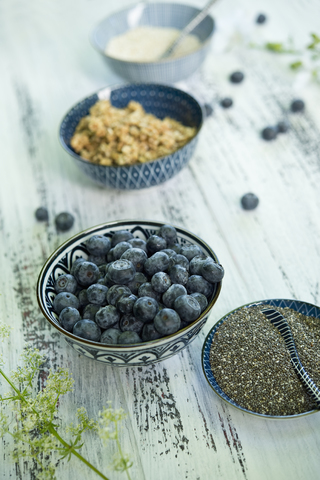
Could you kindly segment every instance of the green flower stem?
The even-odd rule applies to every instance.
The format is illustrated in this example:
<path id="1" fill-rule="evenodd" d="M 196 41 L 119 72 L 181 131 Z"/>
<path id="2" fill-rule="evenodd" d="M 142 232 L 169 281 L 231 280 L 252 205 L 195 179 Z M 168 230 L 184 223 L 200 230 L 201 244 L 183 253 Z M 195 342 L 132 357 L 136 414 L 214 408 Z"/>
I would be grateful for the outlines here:
<path id="1" fill-rule="evenodd" d="M 0 373 L 9 384 L 13 390 L 17 393 L 18 397 L 22 400 L 25 400 L 24 396 L 21 393 L 14 385 L 11 381 L 5 374 L 1 368 L 0 369 Z"/>
<path id="2" fill-rule="evenodd" d="M 49 425 L 48 431 L 65 447 L 71 450 L 69 451 L 74 455 L 91 469 L 98 475 L 105 480 L 110 480 L 105 476 L 81 455 L 75 450 L 71 448 L 69 444 L 62 439 L 62 438 L 54 428 L 52 425 Z"/>
<path id="3" fill-rule="evenodd" d="M 115 425 L 116 433 L 116 441 L 119 453 L 122 459 L 123 458 L 124 458 L 122 450 L 121 445 L 118 438 L 118 425 L 117 421 Z M 128 478 L 128 480 L 131 480 L 131 477 L 129 473 L 128 469 L 125 470 Z"/>

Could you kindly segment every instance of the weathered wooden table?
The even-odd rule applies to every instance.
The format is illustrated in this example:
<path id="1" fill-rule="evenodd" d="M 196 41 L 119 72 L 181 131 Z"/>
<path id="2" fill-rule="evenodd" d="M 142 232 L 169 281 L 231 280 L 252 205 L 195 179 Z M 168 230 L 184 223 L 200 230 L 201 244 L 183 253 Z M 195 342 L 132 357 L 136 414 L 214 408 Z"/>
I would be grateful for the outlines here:
<path id="1" fill-rule="evenodd" d="M 211 9 L 218 25 L 211 52 L 201 70 L 181 86 L 190 90 L 202 101 L 211 104 L 214 112 L 205 122 L 195 155 L 189 165 L 177 176 L 161 186 L 139 191 L 116 191 L 99 188 L 82 174 L 59 145 L 57 132 L 61 118 L 74 103 L 102 87 L 119 81 L 89 44 L 89 31 L 99 20 L 115 10 L 130 5 L 132 1 L 72 0 L 41 1 L 5 0 L 0 3 L 0 76 L 1 188 L 0 231 L 1 237 L 0 318 L 14 327 L 9 345 L 3 347 L 10 367 L 15 369 L 25 341 L 47 355 L 46 368 L 68 367 L 75 380 L 74 392 L 64 397 L 58 409 L 64 422 L 69 422 L 76 409 L 83 404 L 92 418 L 110 401 L 128 413 L 121 436 L 124 451 L 130 452 L 133 462 L 131 477 L 138 480 L 190 479 L 263 480 L 299 479 L 318 480 L 320 468 L 320 413 L 289 421 L 269 421 L 244 414 L 221 401 L 206 382 L 201 369 L 201 349 L 207 332 L 218 319 L 231 310 L 250 301 L 272 298 L 290 298 L 320 304 L 320 193 L 320 85 L 303 79 L 287 67 L 295 58 L 273 54 L 261 49 L 250 49 L 245 45 L 250 39 L 256 43 L 286 41 L 290 35 L 298 48 L 308 44 L 312 32 L 320 34 L 319 0 L 252 1 L 223 0 Z M 130 218 L 153 219 L 182 226 L 199 235 L 215 250 L 226 271 L 221 294 L 203 330 L 189 348 L 168 360 L 150 367 L 115 369 L 78 355 L 48 325 L 38 309 L 35 288 L 41 267 L 51 252 L 72 235 L 88 227 L 107 221 Z M 32 479 L 33 467 L 22 462 L 17 467 L 11 457 L 12 446 L 7 437 L 0 442 L 0 479 Z M 126 477 L 108 470 L 109 452 L 94 435 L 88 435 L 82 451 L 108 477 L 115 479 Z M 58 466 L 58 479 L 97 479 L 96 474 L 73 460 Z M 290 131 L 269 142 L 261 139 L 260 132 L 266 125 L 273 125 L 286 117 L 290 118 Z M 61 210 L 73 213 L 76 219 L 72 230 L 63 234 L 56 231 L 53 219 Z M 261 198 L 258 209 L 245 212 L 240 205 L 240 197 L 251 190 Z M 288 114 L 290 102 L 296 97 L 303 98 L 307 106 L 303 114 Z M 37 222 L 33 214 L 40 205 L 47 207 L 50 215 L 48 224 Z M 238 85 L 231 84 L 227 76 L 236 69 L 245 72 L 245 81 Z M 227 96 L 234 98 L 233 108 L 223 109 L 219 104 L 220 99 Z M 269 18 L 264 25 L 255 25 L 254 18 L 262 11 Z M 185 0 L 200 6 L 205 2 Z M 234 47 L 227 48 L 232 36 Z"/>

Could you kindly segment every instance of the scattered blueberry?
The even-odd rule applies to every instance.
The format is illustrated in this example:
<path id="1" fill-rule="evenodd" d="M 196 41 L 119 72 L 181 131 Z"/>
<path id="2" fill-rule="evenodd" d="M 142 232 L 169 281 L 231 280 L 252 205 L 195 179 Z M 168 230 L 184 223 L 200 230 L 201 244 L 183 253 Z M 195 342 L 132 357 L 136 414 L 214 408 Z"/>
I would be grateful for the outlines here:
<path id="1" fill-rule="evenodd" d="M 80 320 L 74 325 L 73 330 L 73 334 L 79 337 L 89 340 L 99 342 L 101 337 L 101 330 L 99 326 L 93 321 L 88 319 L 83 319 L 81 320 Z"/>
<path id="2" fill-rule="evenodd" d="M 204 108 L 206 116 L 206 117 L 210 117 L 213 113 L 213 109 L 211 105 L 207 103 L 204 104 Z"/>
<path id="3" fill-rule="evenodd" d="M 229 78 L 232 83 L 240 83 L 242 82 L 244 78 L 244 74 L 240 71 L 236 71 L 231 74 Z"/>
<path id="4" fill-rule="evenodd" d="M 154 327 L 160 334 L 164 335 L 168 335 L 172 334 L 176 332 L 180 329 L 181 320 L 178 314 L 174 309 L 165 308 L 158 312 L 154 319 Z"/>
<path id="5" fill-rule="evenodd" d="M 67 212 L 62 212 L 55 217 L 55 222 L 57 230 L 62 232 L 67 231 L 73 226 L 74 222 L 74 216 L 71 214 Z"/>
<path id="6" fill-rule="evenodd" d="M 255 209 L 258 205 L 259 201 L 259 198 L 253 193 L 248 193 L 244 195 L 243 195 L 241 199 L 241 203 L 242 207 L 246 210 L 251 210 Z"/>
<path id="7" fill-rule="evenodd" d="M 265 23 L 267 18 L 265 14 L 259 14 L 256 19 L 256 23 L 261 24 Z"/>
<path id="8" fill-rule="evenodd" d="M 305 105 L 304 101 L 300 99 L 293 100 L 290 107 L 291 111 L 295 113 L 304 111 L 305 107 Z"/>
<path id="9" fill-rule="evenodd" d="M 233 100 L 231 98 L 227 97 L 221 100 L 220 105 L 224 108 L 230 108 L 233 104 Z"/>
<path id="10" fill-rule="evenodd" d="M 286 121 L 282 121 L 278 122 L 278 123 L 276 127 L 278 133 L 286 133 L 288 131 L 289 127 L 289 123 Z"/>
<path id="11" fill-rule="evenodd" d="M 48 221 L 49 216 L 48 214 L 48 210 L 44 207 L 38 207 L 35 212 L 35 216 L 38 221 Z"/>
<path id="12" fill-rule="evenodd" d="M 278 131 L 277 128 L 271 126 L 267 126 L 269 127 L 266 127 L 262 130 L 261 135 L 263 139 L 269 141 L 274 140 L 277 136 Z"/>

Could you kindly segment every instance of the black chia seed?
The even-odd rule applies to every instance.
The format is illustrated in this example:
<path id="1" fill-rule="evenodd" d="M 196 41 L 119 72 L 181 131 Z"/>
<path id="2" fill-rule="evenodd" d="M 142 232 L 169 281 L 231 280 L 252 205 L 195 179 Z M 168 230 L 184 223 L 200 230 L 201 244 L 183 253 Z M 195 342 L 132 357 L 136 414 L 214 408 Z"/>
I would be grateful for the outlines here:
<path id="1" fill-rule="evenodd" d="M 260 311 L 268 305 L 260 305 L 251 307 L 244 307 L 233 313 L 227 318 L 217 330 L 213 338 L 210 353 L 210 363 L 213 374 L 218 384 L 225 393 L 240 406 L 257 413 L 275 416 L 285 416 L 303 413 L 317 408 L 316 404 L 310 397 L 295 372 L 283 339 L 278 331 Z M 281 313 L 286 319 L 291 329 L 298 353 L 302 364 L 317 386 L 320 386 L 320 320 L 314 317 L 308 317 L 291 309 L 270 306 Z"/>

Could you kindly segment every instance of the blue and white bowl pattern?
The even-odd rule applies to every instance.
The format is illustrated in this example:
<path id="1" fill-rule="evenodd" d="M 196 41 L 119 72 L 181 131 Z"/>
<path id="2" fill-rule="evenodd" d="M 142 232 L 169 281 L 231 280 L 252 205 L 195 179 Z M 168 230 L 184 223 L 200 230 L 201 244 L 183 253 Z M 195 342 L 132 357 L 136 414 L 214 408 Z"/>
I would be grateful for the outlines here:
<path id="1" fill-rule="evenodd" d="M 211 369 L 210 362 L 210 351 L 214 335 L 221 324 L 227 320 L 229 316 L 244 307 L 251 308 L 260 305 L 268 304 L 274 307 L 283 308 L 287 307 L 307 316 L 311 316 L 320 319 L 320 307 L 302 301 L 286 299 L 267 299 L 247 304 L 230 312 L 219 320 L 212 328 L 209 332 L 205 340 L 202 351 L 202 366 L 205 377 L 212 388 L 218 396 L 234 407 L 242 411 L 262 418 L 283 419 L 295 418 L 307 415 L 312 413 L 316 413 L 319 410 L 313 410 L 295 415 L 279 416 L 275 416 L 257 413 L 243 408 L 227 396 L 218 384 Z"/>
<path id="2" fill-rule="evenodd" d="M 166 359 L 186 348 L 194 339 L 207 321 L 208 316 L 220 293 L 221 283 L 216 284 L 213 294 L 206 309 L 196 321 L 178 332 L 158 340 L 132 345 L 107 345 L 80 338 L 65 330 L 61 327 L 56 313 L 53 308 L 53 302 L 56 294 L 54 288 L 55 281 L 60 274 L 69 272 L 76 258 L 80 257 L 87 258 L 88 254 L 85 244 L 86 240 L 95 234 L 110 236 L 116 231 L 126 229 L 130 230 L 135 236 L 145 240 L 151 235 L 156 233 L 163 224 L 159 222 L 137 221 L 133 220 L 129 221 L 124 220 L 95 226 L 80 233 L 63 244 L 52 254 L 43 267 L 39 276 L 37 288 L 38 303 L 44 316 L 49 322 L 65 339 L 69 345 L 79 353 L 89 358 L 115 366 L 139 366 L 152 364 Z M 188 244 L 192 243 L 198 245 L 206 255 L 211 256 L 218 263 L 218 258 L 209 246 L 195 235 L 183 229 L 176 227 L 180 244 Z"/>
<path id="3" fill-rule="evenodd" d="M 137 189 L 148 188 L 163 183 L 181 171 L 183 167 L 187 165 L 193 154 L 198 141 L 198 135 L 203 123 L 203 113 L 202 108 L 196 100 L 186 92 L 169 86 L 150 84 L 131 84 L 113 88 L 107 87 L 79 102 L 65 116 L 61 123 L 59 135 L 62 146 L 76 161 L 81 170 L 92 179 L 102 186 L 120 189 Z M 90 109 L 99 99 L 109 99 L 116 108 L 125 108 L 131 99 L 139 102 L 144 108 L 147 113 L 151 113 L 162 119 L 168 116 L 179 121 L 187 126 L 197 127 L 197 134 L 187 144 L 172 154 L 146 163 L 129 166 L 119 166 L 113 167 L 94 164 L 80 157 L 70 146 L 70 141 L 81 118 L 88 114 Z"/>
<path id="4" fill-rule="evenodd" d="M 117 74 L 128 81 L 141 82 L 174 83 L 186 79 L 201 66 L 210 48 L 210 43 L 214 30 L 214 20 L 208 14 L 192 33 L 197 35 L 202 44 L 200 48 L 190 54 L 174 59 L 168 59 L 155 62 L 134 62 L 119 60 L 106 54 L 105 49 L 109 41 L 114 37 L 122 34 L 132 28 L 139 26 L 145 26 L 168 27 L 182 30 L 192 18 L 201 11 L 197 8 L 183 4 L 167 3 L 140 3 L 113 14 L 102 21 L 96 26 L 91 35 L 92 46 L 103 56 L 108 66 Z"/>

